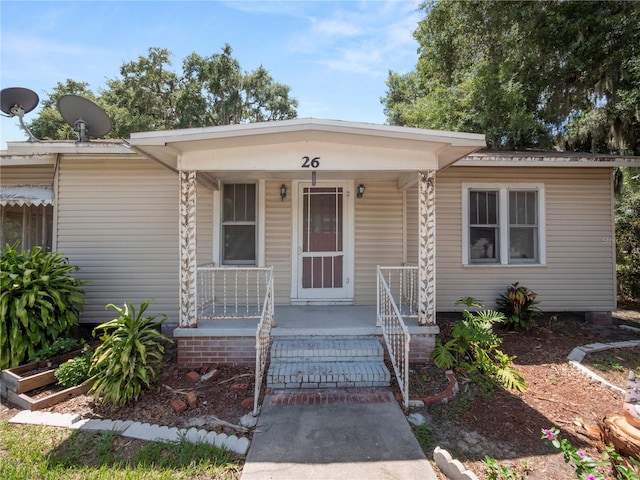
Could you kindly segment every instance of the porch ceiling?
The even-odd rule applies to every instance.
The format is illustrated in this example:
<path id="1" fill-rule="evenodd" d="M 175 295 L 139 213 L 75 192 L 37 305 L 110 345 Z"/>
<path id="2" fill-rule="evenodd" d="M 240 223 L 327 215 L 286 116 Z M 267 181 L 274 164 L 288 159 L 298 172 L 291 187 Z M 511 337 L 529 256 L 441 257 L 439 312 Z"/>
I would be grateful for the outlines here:
<path id="1" fill-rule="evenodd" d="M 316 119 L 296 119 L 276 122 L 270 122 L 157 132 L 132 133 L 130 143 L 132 148 L 174 170 L 193 170 L 214 172 L 217 178 L 233 177 L 298 178 L 305 173 L 300 160 L 306 156 L 321 158 L 321 165 L 316 171 L 324 178 L 399 178 L 407 172 L 444 168 L 460 158 L 485 146 L 484 135 Z"/>

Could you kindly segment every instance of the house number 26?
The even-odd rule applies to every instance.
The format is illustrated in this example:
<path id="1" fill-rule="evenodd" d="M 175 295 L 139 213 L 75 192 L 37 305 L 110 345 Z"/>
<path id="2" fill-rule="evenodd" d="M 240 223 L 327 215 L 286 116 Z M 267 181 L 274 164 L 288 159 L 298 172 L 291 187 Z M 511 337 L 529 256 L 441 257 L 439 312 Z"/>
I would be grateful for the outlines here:
<path id="1" fill-rule="evenodd" d="M 314 169 L 319 167 L 320 163 L 320 157 L 315 157 L 311 158 L 307 156 L 302 157 L 303 161 L 302 168 L 312 168 Z"/>

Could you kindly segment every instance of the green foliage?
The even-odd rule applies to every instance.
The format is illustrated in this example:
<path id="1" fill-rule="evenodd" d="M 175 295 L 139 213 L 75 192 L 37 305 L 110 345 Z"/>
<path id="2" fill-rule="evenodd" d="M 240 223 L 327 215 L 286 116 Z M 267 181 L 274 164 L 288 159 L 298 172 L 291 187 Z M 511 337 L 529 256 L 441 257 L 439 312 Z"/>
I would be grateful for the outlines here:
<path id="1" fill-rule="evenodd" d="M 68 263 L 68 259 L 59 253 L 46 252 L 40 247 L 34 247 L 31 251 L 19 252 L 16 245 L 8 246 L 1 253 L 0 262 L 0 368 L 11 368 L 34 356 L 38 350 L 45 349 L 61 336 L 67 334 L 72 327 L 78 324 L 78 317 L 84 303 L 84 291 L 80 288 L 84 283 L 71 276 L 79 268 Z"/>
<path id="2" fill-rule="evenodd" d="M 524 480 L 525 476 L 521 474 L 512 471 L 509 466 L 500 466 L 497 460 L 487 455 L 483 461 L 487 469 L 487 480 Z"/>
<path id="3" fill-rule="evenodd" d="M 618 288 L 618 292 L 621 296 L 633 299 L 640 299 L 640 168 L 626 168 L 621 170 L 621 187 L 616 203 L 616 218 L 615 222 L 616 238 L 616 265 Z"/>
<path id="4" fill-rule="evenodd" d="M 640 116 L 636 107 L 640 101 L 640 4 L 636 2 L 521 1 L 505 2 L 498 0 L 433 0 L 422 3 L 424 17 L 413 34 L 419 44 L 419 56 L 415 71 L 402 75 L 390 71 L 387 82 L 387 95 L 382 99 L 389 124 L 486 133 L 487 146 L 496 149 L 551 148 L 555 145 L 571 150 L 606 152 L 640 153 Z"/>
<path id="5" fill-rule="evenodd" d="M 432 444 L 433 440 L 433 428 L 429 425 L 425 423 L 421 425 L 415 426 L 414 430 L 414 434 L 419 444 L 423 451 L 429 450 Z"/>
<path id="6" fill-rule="evenodd" d="M 77 339 L 68 337 L 66 338 L 59 338 L 48 347 L 37 351 L 29 358 L 29 362 L 40 360 L 45 360 L 71 352 L 80 348 L 81 344 Z"/>
<path id="7" fill-rule="evenodd" d="M 543 429 L 541 438 L 551 447 L 558 452 L 562 453 L 565 463 L 572 463 L 575 469 L 575 478 L 578 480 L 584 479 L 593 480 L 604 480 L 605 476 L 597 469 L 600 467 L 611 465 L 616 473 L 615 480 L 640 480 L 638 473 L 640 469 L 640 461 L 636 458 L 624 458 L 616 452 L 614 448 L 606 445 L 605 450 L 602 454 L 602 461 L 597 461 L 574 447 L 567 439 L 563 439 L 559 437 L 559 430 L 554 427 L 547 429 Z"/>
<path id="8" fill-rule="evenodd" d="M 130 302 L 120 308 L 112 304 L 106 305 L 119 314 L 117 318 L 97 326 L 94 330 L 94 337 L 99 331 L 102 343 L 97 347 L 93 355 L 90 373 L 93 385 L 90 391 L 96 398 L 101 397 L 103 402 L 118 405 L 124 405 L 130 401 L 137 399 L 143 387 L 151 388 L 161 366 L 164 349 L 163 342 L 172 341 L 160 333 L 161 324 L 167 320 L 166 316 L 156 322 L 156 316 L 143 316 L 149 305 L 148 301 L 142 303 L 138 311 Z"/>
<path id="9" fill-rule="evenodd" d="M 89 372 L 91 365 L 91 351 L 88 350 L 83 354 L 62 364 L 55 370 L 54 374 L 59 384 L 67 388 L 79 385 L 85 382 L 89 377 Z"/>
<path id="10" fill-rule="evenodd" d="M 507 288 L 506 292 L 500 295 L 496 302 L 496 309 L 505 316 L 502 323 L 509 328 L 518 330 L 524 328 L 529 328 L 536 318 L 540 316 L 542 312 L 535 306 L 540 302 L 536 301 L 537 294 L 516 282 Z"/>
<path id="11" fill-rule="evenodd" d="M 113 432 L 104 434 L 84 432 L 71 429 L 30 425 L 12 425 L 0 420 L 0 447 L 3 456 L 0 462 L 0 477 L 4 480 L 35 479 L 76 480 L 100 480 L 125 478 L 129 480 L 204 479 L 239 479 L 243 459 L 229 451 L 204 442 L 192 443 L 182 438 L 175 442 L 129 442 L 125 445 L 118 441 L 119 435 Z"/>
<path id="12" fill-rule="evenodd" d="M 296 118 L 298 102 L 290 96 L 290 87 L 274 81 L 268 71 L 262 66 L 250 72 L 243 72 L 238 60 L 232 56 L 232 48 L 226 43 L 221 52 L 205 57 L 192 53 L 183 60 L 181 73 L 172 69 L 171 53 L 168 49 L 153 47 L 148 49 L 148 54 L 121 65 L 118 76 L 107 80 L 107 87 L 98 97 L 89 91 L 87 84 L 68 80 L 66 84 L 59 83 L 44 101 L 41 114 L 29 125 L 35 136 L 42 139 L 57 139 L 76 138 L 73 133 L 63 120 L 55 107 L 58 98 L 64 94 L 79 94 L 95 101 L 105 110 L 114 123 L 108 138 L 126 138 L 133 132 L 224 125 Z"/>
<path id="13" fill-rule="evenodd" d="M 497 349 L 503 340 L 493 331 L 493 326 L 500 323 L 504 318 L 502 314 L 492 311 L 471 312 L 464 309 L 462 320 L 456 323 L 453 328 L 450 340 L 443 344 L 440 339 L 436 339 L 436 346 L 432 354 L 433 361 L 438 367 L 447 369 L 458 368 L 467 371 L 473 375 L 479 374 L 504 387 L 513 390 L 522 391 L 527 387 L 524 379 L 512 365 L 514 357 L 509 356 Z"/>

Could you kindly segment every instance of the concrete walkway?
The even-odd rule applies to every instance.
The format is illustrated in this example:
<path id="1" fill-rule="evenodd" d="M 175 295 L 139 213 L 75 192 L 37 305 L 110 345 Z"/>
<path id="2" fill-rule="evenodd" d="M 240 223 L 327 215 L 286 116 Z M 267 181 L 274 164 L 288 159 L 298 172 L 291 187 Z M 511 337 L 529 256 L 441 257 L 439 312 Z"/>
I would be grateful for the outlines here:
<path id="1" fill-rule="evenodd" d="M 380 389 L 365 398 L 345 397 L 343 393 L 332 395 L 315 391 L 300 393 L 276 393 L 266 396 L 245 464 L 241 480 L 311 480 L 370 479 L 437 480 L 435 472 L 419 446 L 403 413 L 389 390 Z"/>

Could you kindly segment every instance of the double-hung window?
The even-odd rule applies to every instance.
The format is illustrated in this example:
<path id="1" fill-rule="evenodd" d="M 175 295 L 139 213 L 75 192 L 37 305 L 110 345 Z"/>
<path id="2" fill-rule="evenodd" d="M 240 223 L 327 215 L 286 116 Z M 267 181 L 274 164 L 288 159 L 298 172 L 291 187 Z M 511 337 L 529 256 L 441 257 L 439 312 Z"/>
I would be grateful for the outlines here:
<path id="1" fill-rule="evenodd" d="M 523 264 L 545 264 L 544 237 L 544 189 L 542 185 L 467 184 L 463 186 L 463 264 L 493 264 L 500 265 Z"/>
<path id="2" fill-rule="evenodd" d="M 256 183 L 228 183 L 223 185 L 222 200 L 222 263 L 229 265 L 255 265 L 257 256 L 256 221 L 257 200 L 256 195 Z"/>

